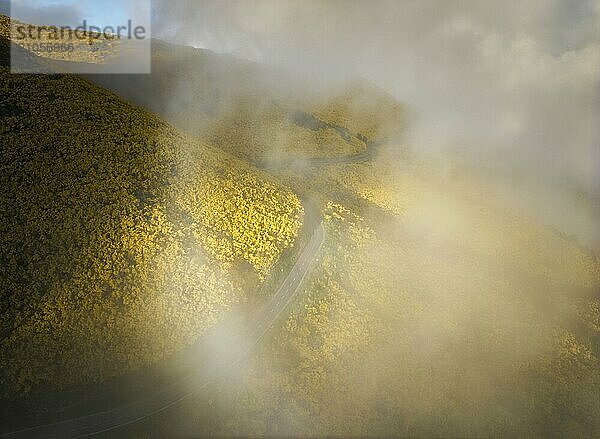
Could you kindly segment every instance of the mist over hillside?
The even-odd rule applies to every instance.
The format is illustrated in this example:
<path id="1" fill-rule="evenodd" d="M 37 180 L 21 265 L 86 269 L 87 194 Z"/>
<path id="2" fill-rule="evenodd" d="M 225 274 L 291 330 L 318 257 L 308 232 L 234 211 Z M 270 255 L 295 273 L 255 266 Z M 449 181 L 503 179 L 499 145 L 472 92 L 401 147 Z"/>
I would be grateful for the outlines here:
<path id="1" fill-rule="evenodd" d="M 318 86 L 344 83 L 356 76 L 363 76 L 391 93 L 415 115 L 409 129 L 410 147 L 452 168 L 457 162 L 478 168 L 492 191 L 540 216 L 547 222 L 581 239 L 584 244 L 598 249 L 600 245 L 595 226 L 599 219 L 600 137 L 596 121 L 599 117 L 600 39 L 600 5 L 596 0 L 574 1 L 538 0 L 525 4 L 485 1 L 474 4 L 457 1 L 376 1 L 373 6 L 363 1 L 310 1 L 302 4 L 267 0 L 248 4 L 244 2 L 204 2 L 193 9 L 190 2 L 157 2 L 155 35 L 172 41 L 238 55 L 282 68 L 311 79 Z"/>
<path id="2" fill-rule="evenodd" d="M 122 46 L 83 42 L 70 54 L 37 55 L 8 31 L 17 22 L 0 15 L 0 167 L 2 171 L 0 273 L 0 432 L 22 437 L 78 437 L 100 433 L 112 437 L 594 437 L 600 435 L 600 283 L 597 127 L 600 62 L 599 2 L 538 0 L 532 2 L 390 1 L 153 1 L 151 74 L 107 74 L 111 58 Z M 25 21 L 78 20 L 91 11 L 74 2 L 47 5 L 25 0 Z M 12 74 L 10 51 L 42 74 Z M 102 74 L 84 74 L 93 63 Z"/>

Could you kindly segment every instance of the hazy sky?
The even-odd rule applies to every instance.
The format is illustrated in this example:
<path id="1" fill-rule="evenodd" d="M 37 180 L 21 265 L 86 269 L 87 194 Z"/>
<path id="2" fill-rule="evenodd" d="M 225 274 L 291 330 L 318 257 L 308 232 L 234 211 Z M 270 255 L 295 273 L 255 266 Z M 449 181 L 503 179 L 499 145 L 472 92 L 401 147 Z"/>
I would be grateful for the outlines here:
<path id="1" fill-rule="evenodd" d="M 154 1 L 154 35 L 173 41 L 230 53 L 265 62 L 289 66 L 318 75 L 341 77 L 363 75 L 375 81 L 409 104 L 437 106 L 445 117 L 436 119 L 437 125 L 459 129 L 454 122 L 469 122 L 458 134 L 484 136 L 496 143 L 511 141 L 524 134 L 540 136 L 547 142 L 565 143 L 581 129 L 592 104 L 591 95 L 597 83 L 600 64 L 600 2 L 595 0 L 561 1 L 552 0 L 514 1 L 351 1 L 268 1 L 184 1 L 172 2 Z M 536 104 L 542 105 L 554 123 L 540 129 L 545 120 L 537 111 Z"/>
<path id="2" fill-rule="evenodd" d="M 101 27 L 122 25 L 129 19 L 136 20 L 146 12 L 150 4 L 150 0 L 106 0 L 100 1 L 92 0 L 0 0 L 0 12 L 7 13 L 10 5 L 13 17 L 28 23 L 47 25 L 55 25 L 76 27 L 82 24 L 83 20 L 87 20 L 88 24 Z"/>

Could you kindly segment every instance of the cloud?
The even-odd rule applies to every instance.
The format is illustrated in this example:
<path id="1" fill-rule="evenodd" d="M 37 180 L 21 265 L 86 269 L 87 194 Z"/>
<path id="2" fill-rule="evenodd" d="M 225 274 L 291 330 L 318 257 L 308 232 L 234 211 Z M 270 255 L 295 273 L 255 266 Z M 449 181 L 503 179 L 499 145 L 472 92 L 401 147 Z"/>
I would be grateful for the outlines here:
<path id="1" fill-rule="evenodd" d="M 168 2 L 157 0 L 155 4 L 154 35 L 176 42 L 231 53 L 255 60 L 284 67 L 314 78 L 314 83 L 346 80 L 356 76 L 366 77 L 397 97 L 417 114 L 416 124 L 412 128 L 411 146 L 419 150 L 438 152 L 441 158 L 449 150 L 466 158 L 482 169 L 518 181 L 528 181 L 531 198 L 523 202 L 534 201 L 534 185 L 547 192 L 556 189 L 553 208 L 565 210 L 559 192 L 582 191 L 597 196 L 599 168 L 597 121 L 600 117 L 600 26 L 600 2 L 596 0 L 569 1 L 555 0 L 466 2 L 457 0 L 377 1 L 346 0 L 342 1 L 190 1 Z M 548 193 L 538 200 L 544 206 L 548 204 Z"/>

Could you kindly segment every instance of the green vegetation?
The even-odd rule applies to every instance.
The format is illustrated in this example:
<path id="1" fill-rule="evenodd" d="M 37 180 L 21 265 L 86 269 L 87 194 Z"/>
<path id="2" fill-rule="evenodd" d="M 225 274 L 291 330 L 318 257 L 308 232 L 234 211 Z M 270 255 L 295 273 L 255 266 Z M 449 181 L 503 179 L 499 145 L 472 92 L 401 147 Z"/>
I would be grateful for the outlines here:
<path id="1" fill-rule="evenodd" d="M 259 99 L 250 99 L 246 101 L 240 101 L 234 108 L 208 128 L 208 135 L 199 129 L 194 134 L 199 137 L 207 136 L 207 140 L 214 146 L 251 161 L 268 162 L 280 159 L 293 158 L 299 159 L 321 157 L 341 157 L 365 151 L 365 143 L 352 134 L 340 130 L 326 124 L 308 113 L 296 111 L 278 106 L 262 106 Z"/>
<path id="2" fill-rule="evenodd" d="M 434 177 L 434 169 L 403 169 L 394 199 L 403 209 L 397 220 L 382 224 L 381 217 L 364 218 L 339 205 L 329 203 L 325 211 L 328 242 L 322 264 L 289 319 L 257 358 L 244 386 L 231 401 L 246 417 L 236 413 L 231 417 L 242 421 L 226 427 L 259 434 L 277 427 L 290 434 L 303 434 L 440 436 L 592 436 L 600 431 L 600 413 L 596 402 L 600 389 L 598 289 L 600 285 L 600 262 L 592 255 L 534 223 L 483 200 L 478 191 Z M 282 421 L 274 423 L 268 418 L 256 418 L 251 401 L 267 401 L 264 413 L 276 413 Z M 394 194 L 393 185 L 379 166 L 367 173 L 380 176 L 373 189 L 384 187 Z M 359 176 L 353 182 L 365 191 L 365 183 Z M 353 165 L 339 170 L 344 174 L 357 165 Z"/>
<path id="3" fill-rule="evenodd" d="M 231 304 L 253 294 L 260 285 L 255 281 L 252 292 L 241 279 L 239 271 L 255 273 L 257 280 L 264 279 L 284 248 L 292 246 L 302 219 L 302 206 L 296 196 L 273 180 L 233 158 L 179 133 L 160 119 L 79 78 L 68 75 L 44 76 L 10 75 L 8 69 L 8 41 L 2 40 L 1 92 L 0 177 L 3 194 L 0 200 L 0 259 L 2 263 L 0 325 L 0 382 L 3 396 L 21 394 L 38 385 L 60 387 L 90 380 L 101 380 L 141 366 L 191 343 L 218 319 Z"/>

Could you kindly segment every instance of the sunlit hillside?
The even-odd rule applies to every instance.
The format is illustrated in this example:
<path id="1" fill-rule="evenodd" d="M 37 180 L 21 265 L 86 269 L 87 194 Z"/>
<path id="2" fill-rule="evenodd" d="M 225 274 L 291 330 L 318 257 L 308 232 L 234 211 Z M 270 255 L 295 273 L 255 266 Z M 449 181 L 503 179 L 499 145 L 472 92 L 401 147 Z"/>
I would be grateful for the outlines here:
<path id="1" fill-rule="evenodd" d="M 327 238 L 320 262 L 292 310 L 240 375 L 228 383 L 216 386 L 210 397 L 203 395 L 151 423 L 152 427 L 184 435 L 199 431 L 206 434 L 309 436 L 504 437 L 581 437 L 600 430 L 597 398 L 600 391 L 600 301 L 600 263 L 591 252 L 563 238 L 533 219 L 486 199 L 483 191 L 442 174 L 437 168 L 421 164 L 407 164 L 401 173 L 392 173 L 384 158 L 374 164 L 333 166 L 318 173 L 331 189 L 323 206 Z M 347 189 L 379 205 L 362 213 L 348 197 Z"/>
<path id="2" fill-rule="evenodd" d="M 383 90 L 365 80 L 358 80 L 341 89 L 337 89 L 321 102 L 312 102 L 315 116 L 324 122 L 350 128 L 354 132 L 359 133 L 359 137 L 371 141 L 382 139 L 395 140 L 401 136 L 405 128 L 406 121 L 403 107 L 399 102 Z"/>
<path id="3" fill-rule="evenodd" d="M 254 294 L 284 249 L 293 245 L 302 220 L 303 208 L 294 193 L 238 160 L 182 134 L 157 117 L 84 80 L 68 75 L 36 76 L 8 74 L 8 41 L 1 39 L 2 63 L 0 70 L 1 107 L 0 158 L 2 195 L 0 213 L 1 306 L 0 377 L 2 396 L 20 394 L 41 385 L 55 387 L 114 376 L 156 360 L 197 339 L 231 305 Z"/>

